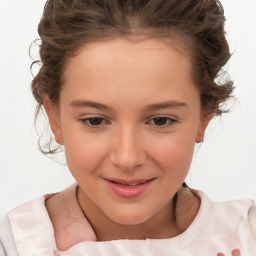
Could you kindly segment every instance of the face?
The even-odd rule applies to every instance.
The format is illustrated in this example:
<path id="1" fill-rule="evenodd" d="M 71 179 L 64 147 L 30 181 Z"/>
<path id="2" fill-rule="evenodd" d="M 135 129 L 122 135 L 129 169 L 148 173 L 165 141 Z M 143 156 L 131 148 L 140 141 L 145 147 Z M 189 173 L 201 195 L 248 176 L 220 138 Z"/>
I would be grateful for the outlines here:
<path id="1" fill-rule="evenodd" d="M 208 122 L 206 118 L 202 118 L 200 106 L 200 94 L 192 79 L 190 62 L 185 55 L 161 41 L 149 39 L 145 41 L 129 42 L 117 39 L 108 42 L 92 43 L 83 47 L 76 56 L 71 59 L 66 69 L 65 76 L 65 82 L 60 94 L 60 103 L 58 107 L 52 107 L 45 95 L 44 100 L 44 105 L 49 117 L 50 123 L 57 142 L 64 145 L 67 162 L 71 172 L 77 181 L 82 192 L 83 203 L 88 211 L 99 212 L 113 222 L 121 224 L 138 224 L 149 220 L 169 208 L 175 194 L 182 184 L 189 170 L 195 143 L 203 138 L 203 133 Z"/>

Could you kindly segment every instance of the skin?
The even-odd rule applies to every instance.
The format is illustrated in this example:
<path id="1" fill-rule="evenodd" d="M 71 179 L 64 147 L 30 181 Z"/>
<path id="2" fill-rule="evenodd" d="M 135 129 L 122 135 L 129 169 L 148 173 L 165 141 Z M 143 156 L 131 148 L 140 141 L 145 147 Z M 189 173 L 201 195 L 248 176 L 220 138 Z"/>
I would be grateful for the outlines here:
<path id="1" fill-rule="evenodd" d="M 240 251 L 241 250 L 236 249 L 231 252 L 232 254 L 232 256 L 241 256 Z M 218 253 L 217 256 L 226 256 L 222 253 Z"/>
<path id="2" fill-rule="evenodd" d="M 190 225 L 197 213 L 200 204 L 199 199 L 194 198 L 192 210 L 186 212 L 186 227 L 180 227 L 176 213 L 173 197 L 179 189 L 188 173 L 192 158 L 195 143 L 203 140 L 204 132 L 211 117 L 202 115 L 200 100 L 200 93 L 192 78 L 191 71 L 191 63 L 187 57 L 175 48 L 160 41 L 151 39 L 137 42 L 130 42 L 117 39 L 106 42 L 91 43 L 82 47 L 76 56 L 70 59 L 65 71 L 64 82 L 60 95 L 60 101 L 58 106 L 51 104 L 47 95 L 43 95 L 44 105 L 56 140 L 59 144 L 64 145 L 67 163 L 72 174 L 79 184 L 78 195 L 78 201 L 84 213 L 92 226 L 99 241 L 122 239 L 164 238 L 176 236 L 181 233 Z M 107 184 L 106 180 L 119 179 L 127 181 L 140 179 L 152 181 L 145 191 L 138 196 L 130 198 L 121 197 L 112 191 Z"/>

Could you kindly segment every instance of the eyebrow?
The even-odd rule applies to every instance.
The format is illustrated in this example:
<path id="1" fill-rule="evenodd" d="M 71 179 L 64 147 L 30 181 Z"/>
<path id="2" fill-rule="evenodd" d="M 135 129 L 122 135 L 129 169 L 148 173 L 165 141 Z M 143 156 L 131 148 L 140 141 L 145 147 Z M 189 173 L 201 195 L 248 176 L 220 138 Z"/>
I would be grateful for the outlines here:
<path id="1" fill-rule="evenodd" d="M 148 105 L 144 108 L 147 110 L 157 110 L 171 108 L 176 108 L 187 107 L 188 105 L 186 103 L 178 101 L 168 101 L 164 102 L 155 104 Z"/>
<path id="2" fill-rule="evenodd" d="M 97 109 L 102 110 L 111 110 L 111 107 L 108 106 L 97 102 L 92 101 L 80 100 L 75 100 L 73 101 L 72 101 L 70 105 L 76 107 L 88 107 Z"/>
<path id="3" fill-rule="evenodd" d="M 167 102 L 163 102 L 154 104 L 147 105 L 144 109 L 150 111 L 157 110 L 171 108 L 176 108 L 187 107 L 187 104 L 183 102 L 177 101 L 165 101 Z M 73 100 L 70 105 L 76 107 L 87 107 L 94 108 L 100 110 L 108 110 L 108 111 L 112 109 L 111 107 L 98 102 L 83 100 Z"/>

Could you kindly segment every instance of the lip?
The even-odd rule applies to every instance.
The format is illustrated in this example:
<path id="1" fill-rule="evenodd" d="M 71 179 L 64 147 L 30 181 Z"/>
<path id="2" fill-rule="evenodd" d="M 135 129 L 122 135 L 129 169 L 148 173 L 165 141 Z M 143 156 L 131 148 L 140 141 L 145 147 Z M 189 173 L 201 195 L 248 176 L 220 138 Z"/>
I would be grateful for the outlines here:
<path id="1" fill-rule="evenodd" d="M 116 179 L 112 179 L 104 178 L 105 181 L 108 186 L 109 189 L 117 195 L 124 198 L 133 198 L 137 197 L 145 192 L 155 179 L 156 178 L 148 179 L 144 179 L 128 180 Z"/>

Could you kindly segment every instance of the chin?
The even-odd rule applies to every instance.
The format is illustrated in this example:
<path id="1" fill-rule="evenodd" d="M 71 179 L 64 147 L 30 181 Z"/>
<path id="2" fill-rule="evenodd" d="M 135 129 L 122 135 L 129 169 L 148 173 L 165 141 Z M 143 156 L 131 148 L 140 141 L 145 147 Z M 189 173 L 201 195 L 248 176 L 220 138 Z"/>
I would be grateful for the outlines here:
<path id="1" fill-rule="evenodd" d="M 112 221 L 120 225 L 139 225 L 144 223 L 148 221 L 152 216 L 151 214 L 147 214 L 144 212 L 133 212 L 131 209 L 130 211 L 128 210 L 126 211 L 124 210 L 120 212 L 118 211 L 116 212 L 110 216 L 109 217 Z"/>

